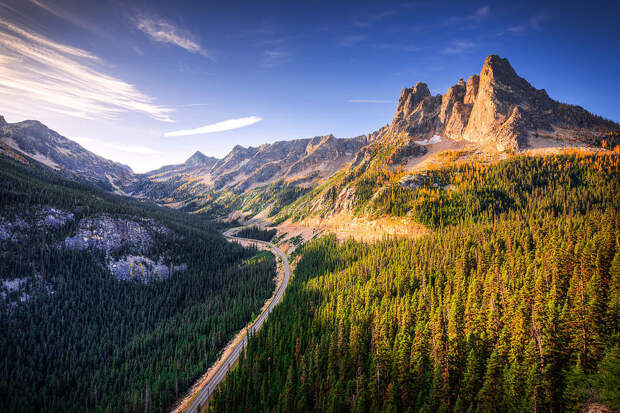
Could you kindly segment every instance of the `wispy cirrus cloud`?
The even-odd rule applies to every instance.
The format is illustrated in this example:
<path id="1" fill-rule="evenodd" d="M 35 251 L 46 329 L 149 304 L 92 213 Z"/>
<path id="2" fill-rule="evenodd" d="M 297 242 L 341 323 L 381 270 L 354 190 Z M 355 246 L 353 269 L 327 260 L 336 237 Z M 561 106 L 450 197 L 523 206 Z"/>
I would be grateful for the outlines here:
<path id="1" fill-rule="evenodd" d="M 547 15 L 541 12 L 540 12 L 533 15 L 525 22 L 521 24 L 515 25 L 508 28 L 507 31 L 513 33 L 520 33 L 532 30 L 536 30 L 540 28 L 540 23 L 547 18 Z"/>
<path id="2" fill-rule="evenodd" d="M 277 50 L 265 49 L 263 51 L 263 55 L 261 63 L 261 66 L 268 68 L 275 67 L 288 62 L 290 59 L 290 54 L 283 50 Z"/>
<path id="3" fill-rule="evenodd" d="M 471 49 L 476 47 L 475 43 L 468 41 L 453 41 L 449 46 L 445 47 L 442 51 L 443 54 L 461 54 Z"/>
<path id="4" fill-rule="evenodd" d="M 489 6 L 482 6 L 477 9 L 471 14 L 455 16 L 450 17 L 444 21 L 444 25 L 448 25 L 453 26 L 470 28 L 479 24 L 485 19 L 491 15 L 491 11 Z"/>
<path id="5" fill-rule="evenodd" d="M 176 107 L 199 107 L 212 105 L 209 103 L 191 103 L 189 104 L 185 104 L 173 105 Z"/>
<path id="6" fill-rule="evenodd" d="M 370 26 L 387 18 L 393 16 L 397 14 L 397 10 L 389 9 L 378 12 L 362 14 L 357 16 L 353 18 L 352 23 L 353 26 L 365 28 Z"/>
<path id="7" fill-rule="evenodd" d="M 53 41 L 29 28 L 19 27 L 0 17 L 0 101 L 11 102 L 11 109 L 33 113 L 43 109 L 87 119 L 113 119 L 123 112 L 140 112 L 160 121 L 171 122 L 170 114 L 174 109 L 154 104 L 152 98 L 136 89 L 133 85 L 114 77 L 102 73 L 98 68 L 103 63 L 97 56 L 87 51 Z"/>
<path id="8" fill-rule="evenodd" d="M 159 17 L 143 15 L 139 15 L 135 20 L 136 27 L 147 35 L 153 40 L 157 42 L 177 46 L 190 52 L 202 55 L 211 59 L 212 58 L 207 51 L 201 47 L 195 36 L 188 32 Z"/>
<path id="9" fill-rule="evenodd" d="M 59 18 L 67 21 L 75 25 L 83 28 L 97 34 L 102 34 L 104 33 L 100 28 L 89 21 L 56 4 L 52 5 L 48 2 L 43 0 L 29 0 L 34 4 Z"/>
<path id="10" fill-rule="evenodd" d="M 377 49 L 386 50 L 390 50 L 402 52 L 412 52 L 421 50 L 421 47 L 416 45 L 400 43 L 394 43 L 379 43 L 372 45 Z"/>
<path id="11" fill-rule="evenodd" d="M 165 133 L 164 136 L 169 137 L 173 137 L 195 135 L 212 133 L 226 131 L 245 127 L 262 121 L 262 118 L 255 116 L 232 119 L 215 123 L 192 129 L 174 131 Z"/>
<path id="12" fill-rule="evenodd" d="M 368 99 L 349 99 L 348 102 L 351 103 L 374 103 L 383 104 L 392 103 L 396 103 L 395 101 L 391 100 L 386 100 Z"/>

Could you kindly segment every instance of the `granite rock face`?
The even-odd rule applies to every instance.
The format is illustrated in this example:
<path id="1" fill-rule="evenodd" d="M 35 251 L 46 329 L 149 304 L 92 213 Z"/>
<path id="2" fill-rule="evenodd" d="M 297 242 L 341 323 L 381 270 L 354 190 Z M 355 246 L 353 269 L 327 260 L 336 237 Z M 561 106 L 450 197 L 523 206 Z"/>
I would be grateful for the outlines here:
<path id="1" fill-rule="evenodd" d="M 544 89 L 537 89 L 518 75 L 508 61 L 496 55 L 486 57 L 480 75 L 472 75 L 466 83 L 462 78 L 443 95 L 432 96 L 424 83 L 417 83 L 414 87 L 403 90 L 390 130 L 391 135 L 405 134 L 412 138 L 419 139 L 437 135 L 457 140 L 461 139 L 482 144 L 489 144 L 500 150 L 510 149 L 519 150 L 527 147 L 529 138 L 538 135 L 593 144 L 606 132 L 620 130 L 620 125 L 592 114 L 580 107 L 557 102 L 550 98 Z"/>
<path id="2" fill-rule="evenodd" d="M 84 218 L 79 221 L 75 235 L 66 238 L 61 244 L 66 247 L 79 250 L 92 249 L 99 249 L 109 253 L 113 250 L 120 247 L 124 244 L 131 245 L 133 249 L 142 252 L 146 252 L 153 242 L 153 237 L 157 234 L 170 234 L 171 232 L 168 228 L 158 225 L 153 220 L 143 220 L 139 221 L 127 219 L 118 218 L 102 215 L 101 217 L 93 218 Z"/>

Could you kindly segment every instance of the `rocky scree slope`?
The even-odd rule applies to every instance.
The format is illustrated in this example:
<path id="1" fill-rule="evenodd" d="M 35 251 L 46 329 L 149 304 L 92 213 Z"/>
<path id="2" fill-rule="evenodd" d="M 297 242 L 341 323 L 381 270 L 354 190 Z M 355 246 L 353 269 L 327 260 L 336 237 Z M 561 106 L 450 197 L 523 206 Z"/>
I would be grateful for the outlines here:
<path id="1" fill-rule="evenodd" d="M 101 157 L 87 150 L 75 142 L 62 136 L 36 120 L 27 120 L 15 123 L 7 123 L 4 118 L 0 115 L 0 144 L 5 154 L 9 149 L 31 158 L 65 174 L 66 176 L 84 180 L 106 190 L 120 192 L 119 188 L 133 181 L 135 177 L 130 167 Z"/>

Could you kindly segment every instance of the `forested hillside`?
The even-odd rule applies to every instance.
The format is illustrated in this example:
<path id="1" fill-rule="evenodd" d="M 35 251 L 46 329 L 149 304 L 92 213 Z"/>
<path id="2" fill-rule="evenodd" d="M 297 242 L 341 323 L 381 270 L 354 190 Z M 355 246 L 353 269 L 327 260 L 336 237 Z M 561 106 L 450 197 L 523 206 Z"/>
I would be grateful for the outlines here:
<path id="1" fill-rule="evenodd" d="M 0 302 L 0 360 L 4 373 L 0 378 L 0 410 L 4 412 L 166 411 L 215 360 L 220 350 L 259 310 L 274 288 L 275 262 L 272 255 L 258 252 L 224 240 L 212 224 L 198 216 L 193 216 L 99 191 L 92 187 L 67 180 L 46 168 L 0 159 L 0 281 L 3 287 Z M 83 229 L 85 223 L 123 223 L 130 228 L 148 226 L 140 235 L 145 244 L 139 247 L 123 241 L 110 250 L 90 248 L 72 248 L 68 240 L 81 241 L 75 234 Z M 139 268 L 131 268 L 131 279 L 119 279 L 110 272 L 110 262 L 142 253 L 160 266 L 180 269 L 149 279 L 138 277 Z M 93 232 L 92 239 L 98 243 L 102 237 Z"/>
<path id="2" fill-rule="evenodd" d="M 243 238 L 257 239 L 265 241 L 271 241 L 276 234 L 277 230 L 275 229 L 265 230 L 260 228 L 256 226 L 249 226 L 251 227 L 246 227 L 240 230 L 236 235 Z"/>
<path id="3" fill-rule="evenodd" d="M 252 338 L 245 356 L 211 403 L 214 411 L 283 412 L 326 411 L 416 412 L 446 411 L 469 412 L 578 411 L 588 402 L 599 402 L 620 410 L 620 215 L 619 155 L 615 154 L 589 155 L 569 154 L 547 157 L 516 157 L 485 168 L 468 165 L 433 172 L 409 188 L 391 186 L 372 202 L 375 212 L 412 215 L 433 228 L 432 234 L 416 240 L 386 240 L 372 244 L 351 242 L 339 243 L 331 237 L 316 240 L 304 247 L 287 295 L 260 332 Z"/>

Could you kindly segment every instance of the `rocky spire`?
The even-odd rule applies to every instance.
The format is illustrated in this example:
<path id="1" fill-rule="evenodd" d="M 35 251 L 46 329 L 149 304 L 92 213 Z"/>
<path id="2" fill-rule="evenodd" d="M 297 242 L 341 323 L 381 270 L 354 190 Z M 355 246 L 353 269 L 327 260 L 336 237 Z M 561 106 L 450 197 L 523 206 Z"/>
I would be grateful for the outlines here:
<path id="1" fill-rule="evenodd" d="M 466 93 L 464 99 L 464 104 L 473 104 L 477 96 L 478 92 L 480 78 L 479 75 L 473 74 L 468 80 L 466 86 Z"/>
<path id="2" fill-rule="evenodd" d="M 426 97 L 430 96 L 430 92 L 428 87 L 424 82 L 419 82 L 412 88 L 406 88 L 402 91 L 396 111 L 395 118 L 399 117 L 406 118 Z"/>
<path id="3" fill-rule="evenodd" d="M 463 137 L 467 140 L 476 142 L 497 141 L 496 133 L 500 130 L 501 124 L 512 114 L 513 108 L 517 105 L 527 104 L 535 90 L 528 82 L 518 76 L 508 61 L 496 55 L 489 55 L 485 60 L 478 82 L 478 90 Z M 512 137 L 517 136 L 517 133 L 511 133 Z M 472 88 L 476 80 L 472 79 Z M 523 136 L 518 138 L 523 141 Z"/>
<path id="4" fill-rule="evenodd" d="M 393 121 L 389 128 L 391 136 L 400 136 L 404 133 L 410 138 L 423 140 L 436 135 L 457 140 L 462 139 L 496 146 L 498 150 L 511 149 L 518 150 L 528 145 L 531 136 L 540 133 L 558 138 L 573 139 L 577 136 L 586 143 L 598 140 L 603 131 L 618 130 L 618 125 L 595 116 L 579 107 L 559 103 L 551 99 L 543 89 L 537 89 L 518 75 L 507 59 L 491 54 L 485 60 L 479 75 L 473 75 L 465 82 L 462 78 L 443 95 L 431 96 L 427 85 L 420 82 L 415 87 L 403 89 Z"/>
<path id="5" fill-rule="evenodd" d="M 514 82 L 522 79 L 516 73 L 507 59 L 499 57 L 498 55 L 489 55 L 485 60 L 480 75 L 483 82 L 488 79 L 492 82 Z"/>

